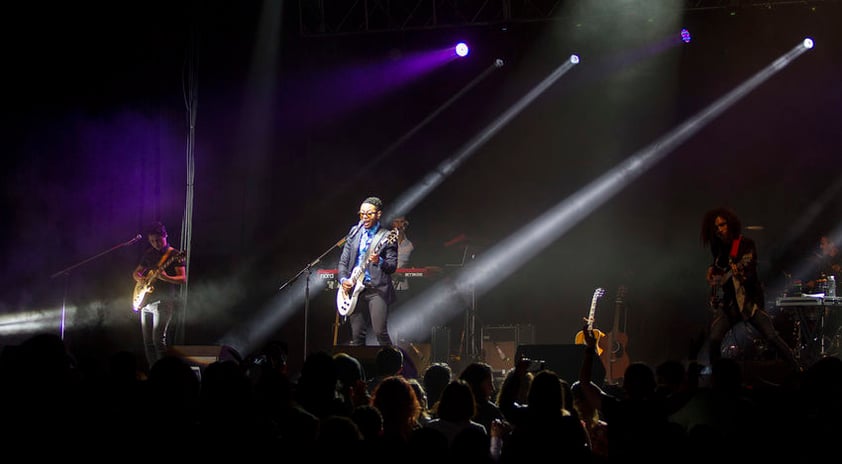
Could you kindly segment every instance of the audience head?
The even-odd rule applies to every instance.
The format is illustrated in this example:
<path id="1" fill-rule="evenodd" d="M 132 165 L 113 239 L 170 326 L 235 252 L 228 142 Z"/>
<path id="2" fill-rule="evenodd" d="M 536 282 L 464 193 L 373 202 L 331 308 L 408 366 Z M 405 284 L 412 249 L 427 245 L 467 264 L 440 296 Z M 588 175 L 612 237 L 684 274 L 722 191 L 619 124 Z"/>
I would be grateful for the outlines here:
<path id="1" fill-rule="evenodd" d="M 472 362 L 464 368 L 458 377 L 468 383 L 472 390 L 476 398 L 477 402 L 487 401 L 491 399 L 494 391 L 493 370 L 491 366 L 484 362 Z"/>
<path id="2" fill-rule="evenodd" d="M 421 382 L 417 379 L 413 378 L 406 379 L 412 387 L 415 393 L 419 403 L 421 405 L 422 411 L 426 412 L 429 408 L 428 399 L 424 388 Z"/>
<path id="3" fill-rule="evenodd" d="M 552 413 L 550 414 L 562 413 L 565 411 L 564 404 L 565 406 L 564 389 L 560 378 L 553 370 L 542 370 L 535 374 L 528 392 L 528 405 L 530 412 L 541 413 Z"/>
<path id="4" fill-rule="evenodd" d="M 397 348 L 393 346 L 383 346 L 378 351 L 375 359 L 375 363 L 378 377 L 383 377 L 400 374 L 403 368 L 403 361 L 404 363 L 403 353 Z"/>
<path id="5" fill-rule="evenodd" d="M 379 410 L 371 404 L 364 404 L 355 407 L 351 414 L 351 418 L 357 425 L 364 439 L 368 440 L 377 438 L 382 435 L 383 425 L 383 418 Z"/>
<path id="6" fill-rule="evenodd" d="M 450 382 L 444 389 L 436 409 L 437 417 L 442 420 L 453 422 L 461 422 L 469 420 L 476 414 L 476 405 L 473 393 L 469 385 L 463 380 L 457 379 Z"/>
<path id="7" fill-rule="evenodd" d="M 634 362 L 629 365 L 625 371 L 623 381 L 623 389 L 630 398 L 644 398 L 650 395 L 655 391 L 656 385 L 655 375 L 653 370 L 648 364 L 641 362 Z"/>
<path id="8" fill-rule="evenodd" d="M 452 379 L 452 371 L 449 365 L 443 362 L 438 362 L 430 365 L 423 374 L 423 383 L 427 396 L 429 408 L 434 408 L 436 403 L 439 399 L 442 391 L 445 387 Z"/>
<path id="9" fill-rule="evenodd" d="M 403 376 L 397 375 L 384 378 L 375 387 L 372 393 L 371 404 L 378 409 L 383 417 L 384 434 L 393 435 L 400 435 L 407 439 L 412 429 L 417 425 L 422 410 L 411 384 Z"/>
<path id="10" fill-rule="evenodd" d="M 340 384 L 340 388 L 344 390 L 351 387 L 360 381 L 365 381 L 365 376 L 364 369 L 358 359 L 346 353 L 341 352 L 334 354 L 335 367 L 337 372 L 337 377 Z"/>

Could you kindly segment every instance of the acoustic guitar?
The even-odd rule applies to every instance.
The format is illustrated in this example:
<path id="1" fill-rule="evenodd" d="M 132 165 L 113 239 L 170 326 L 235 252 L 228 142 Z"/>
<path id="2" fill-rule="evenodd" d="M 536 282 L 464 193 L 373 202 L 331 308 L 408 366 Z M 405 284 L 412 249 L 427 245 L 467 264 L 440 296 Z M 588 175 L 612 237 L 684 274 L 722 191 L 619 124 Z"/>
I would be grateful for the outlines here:
<path id="1" fill-rule="evenodd" d="M 624 375 L 625 370 L 630 365 L 630 360 L 626 348 L 628 341 L 627 334 L 620 331 L 619 322 L 621 312 L 624 310 L 624 301 L 627 290 L 625 286 L 619 286 L 615 303 L 615 307 L 614 320 L 612 330 L 598 341 L 598 346 L 602 346 L 602 353 L 600 357 L 606 372 L 605 383 L 609 385 L 618 385 L 621 381 Z"/>
<path id="2" fill-rule="evenodd" d="M 605 291 L 603 288 L 597 288 L 594 292 L 592 298 L 588 316 L 586 320 L 587 324 L 587 330 L 592 331 L 597 342 L 596 348 L 597 354 L 601 356 L 603 352 L 603 348 L 600 347 L 599 340 L 606 334 L 598 329 L 594 329 L 593 325 L 596 307 L 600 298 L 604 295 Z M 584 345 L 585 344 L 584 332 L 580 330 L 575 337 L 575 343 Z"/>

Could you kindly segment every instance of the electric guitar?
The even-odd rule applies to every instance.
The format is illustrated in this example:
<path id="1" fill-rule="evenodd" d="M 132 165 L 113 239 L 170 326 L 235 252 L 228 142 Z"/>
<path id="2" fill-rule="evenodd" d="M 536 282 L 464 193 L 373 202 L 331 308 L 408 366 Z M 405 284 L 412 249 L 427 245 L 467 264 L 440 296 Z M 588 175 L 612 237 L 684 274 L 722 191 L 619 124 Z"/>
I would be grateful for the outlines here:
<path id="1" fill-rule="evenodd" d="M 605 290 L 602 288 L 596 288 L 593 294 L 587 321 L 587 330 L 592 331 L 597 342 L 596 348 L 597 354 L 601 356 L 603 352 L 603 348 L 600 347 L 600 339 L 606 334 L 598 329 L 593 329 L 593 325 L 596 307 L 599 300 L 604 294 Z M 585 344 L 584 332 L 580 330 L 576 335 L 575 340 L 575 344 Z"/>
<path id="2" fill-rule="evenodd" d="M 717 311 L 723 309 L 724 297 L 724 284 L 728 279 L 732 277 L 732 271 L 729 267 L 726 271 L 718 267 L 714 267 L 713 274 L 716 278 L 715 283 L 711 285 L 709 299 L 709 305 L 712 311 Z"/>
<path id="3" fill-rule="evenodd" d="M 605 382 L 610 385 L 618 385 L 623 377 L 624 373 L 630 362 L 626 347 L 628 340 L 627 335 L 619 330 L 619 317 L 621 312 L 624 307 L 624 300 L 626 293 L 626 287 L 620 285 L 615 303 L 615 308 L 614 321 L 612 331 L 598 341 L 598 346 L 603 346 L 603 352 L 601 358 L 606 373 Z"/>
<path id="4" fill-rule="evenodd" d="M 754 253 L 746 253 L 738 260 L 729 257 L 729 267 L 724 270 L 719 267 L 714 266 L 713 274 L 716 278 L 710 289 L 709 304 L 711 310 L 715 312 L 721 310 L 730 312 L 733 308 L 727 308 L 725 302 L 725 285 L 729 282 L 733 283 L 733 279 L 743 280 L 745 276 L 745 269 L 752 264 L 754 257 Z M 748 310 L 742 311 L 740 315 L 745 319 L 750 318 L 754 313 L 754 308 L 749 308 Z"/>
<path id="5" fill-rule="evenodd" d="M 183 251 L 174 251 L 165 261 L 155 268 L 147 271 L 141 280 L 136 282 L 132 299 L 133 311 L 137 312 L 141 308 L 145 305 L 147 296 L 154 291 L 153 283 L 165 269 L 176 262 L 183 263 L 187 254 Z"/>
<path id="6" fill-rule="evenodd" d="M 364 267 L 368 265 L 368 257 L 379 254 L 381 249 L 388 244 L 395 244 L 399 235 L 399 229 L 396 228 L 390 231 L 377 242 L 369 251 L 359 265 L 354 268 L 351 273 L 349 279 L 355 282 L 354 286 L 350 291 L 346 291 L 343 285 L 338 286 L 336 301 L 338 313 L 342 316 L 348 316 L 352 314 L 356 306 L 359 295 L 365 287 L 364 283 L 365 269 Z"/>

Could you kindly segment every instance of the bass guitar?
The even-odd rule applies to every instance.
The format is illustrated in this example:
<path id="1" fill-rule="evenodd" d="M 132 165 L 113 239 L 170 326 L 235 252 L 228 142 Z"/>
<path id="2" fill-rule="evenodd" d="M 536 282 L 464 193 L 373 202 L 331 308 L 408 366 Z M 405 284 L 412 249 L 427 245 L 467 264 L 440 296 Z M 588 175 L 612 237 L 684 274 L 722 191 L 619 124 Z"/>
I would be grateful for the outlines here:
<path id="1" fill-rule="evenodd" d="M 187 254 L 183 251 L 174 251 L 160 264 L 156 267 L 147 271 L 142 279 L 136 282 L 134 289 L 132 300 L 133 311 L 137 312 L 141 308 L 146 305 L 147 296 L 153 292 L 154 288 L 153 284 L 158 277 L 166 268 L 175 263 L 183 263 Z"/>
<path id="2" fill-rule="evenodd" d="M 618 385 L 623 378 L 625 370 L 629 366 L 630 362 L 629 356 L 626 350 L 628 339 L 627 335 L 620 331 L 619 324 L 620 313 L 624 310 L 624 299 L 627 291 L 625 286 L 620 286 L 618 292 L 615 302 L 615 311 L 612 331 L 598 341 L 598 346 L 602 347 L 603 351 L 600 357 L 606 372 L 605 383 L 609 385 Z"/>
<path id="3" fill-rule="evenodd" d="M 603 352 L 603 348 L 600 347 L 600 339 L 606 334 L 598 329 L 594 329 L 593 325 L 596 307 L 600 298 L 604 296 L 605 290 L 602 288 L 596 288 L 593 294 L 587 320 L 587 330 L 592 331 L 597 342 L 596 349 L 597 355 L 601 356 Z M 584 332 L 580 330 L 575 337 L 575 343 L 584 345 L 585 344 Z"/>
<path id="4" fill-rule="evenodd" d="M 365 287 L 364 282 L 365 270 L 364 266 L 368 266 L 368 257 L 379 254 L 381 249 L 388 244 L 395 244 L 399 235 L 399 229 L 396 228 L 390 231 L 381 238 L 369 251 L 359 265 L 353 269 L 349 278 L 355 283 L 354 287 L 348 292 L 342 285 L 338 286 L 336 301 L 338 314 L 342 316 L 348 316 L 352 314 L 356 306 L 359 295 Z"/>

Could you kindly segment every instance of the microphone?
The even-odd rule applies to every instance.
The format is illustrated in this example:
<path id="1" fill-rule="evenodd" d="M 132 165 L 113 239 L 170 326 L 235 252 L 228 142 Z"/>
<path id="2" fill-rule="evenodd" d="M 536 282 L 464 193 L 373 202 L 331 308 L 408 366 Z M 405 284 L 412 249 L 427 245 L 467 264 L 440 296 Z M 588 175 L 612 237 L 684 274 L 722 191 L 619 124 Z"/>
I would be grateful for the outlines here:
<path id="1" fill-rule="evenodd" d="M 508 361 L 509 359 L 499 345 L 495 343 L 495 347 L 498 354 L 498 355 L 502 361 Z"/>
<path id="2" fill-rule="evenodd" d="M 128 242 L 128 245 L 131 245 L 139 241 L 143 238 L 142 234 L 137 234 L 135 237 Z"/>
<path id="3" fill-rule="evenodd" d="M 410 347 L 416 355 L 417 356 L 418 356 L 421 361 L 424 361 L 425 359 L 424 353 L 413 343 L 411 341 L 409 344 Z"/>
<path id="4" fill-rule="evenodd" d="M 358 224 L 353 227 L 349 232 L 347 236 L 338 241 L 335 246 L 337 247 L 341 247 L 342 246 L 346 243 L 348 239 L 355 235 L 359 229 L 364 224 L 364 220 L 360 220 Z"/>
<path id="5" fill-rule="evenodd" d="M 363 226 L 364 222 L 364 220 L 360 220 L 358 224 L 352 228 L 348 235 L 348 237 L 350 237 L 354 235 L 359 229 L 359 228 Z"/>

